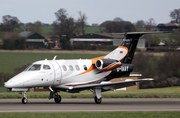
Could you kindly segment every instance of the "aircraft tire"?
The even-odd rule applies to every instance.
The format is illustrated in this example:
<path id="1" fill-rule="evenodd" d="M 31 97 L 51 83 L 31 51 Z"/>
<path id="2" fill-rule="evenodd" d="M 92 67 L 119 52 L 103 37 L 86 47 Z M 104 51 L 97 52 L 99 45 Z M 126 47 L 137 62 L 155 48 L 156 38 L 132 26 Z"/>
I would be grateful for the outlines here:
<path id="1" fill-rule="evenodd" d="M 96 97 L 94 97 L 94 100 L 96 104 L 101 104 L 102 100 L 102 98 L 99 98 L 99 99 Z"/>
<path id="2" fill-rule="evenodd" d="M 22 99 L 22 103 L 25 104 L 27 104 L 28 100 L 27 98 L 23 97 Z"/>
<path id="3" fill-rule="evenodd" d="M 61 96 L 60 95 L 56 95 L 54 99 L 55 103 L 60 103 L 61 101 Z"/>

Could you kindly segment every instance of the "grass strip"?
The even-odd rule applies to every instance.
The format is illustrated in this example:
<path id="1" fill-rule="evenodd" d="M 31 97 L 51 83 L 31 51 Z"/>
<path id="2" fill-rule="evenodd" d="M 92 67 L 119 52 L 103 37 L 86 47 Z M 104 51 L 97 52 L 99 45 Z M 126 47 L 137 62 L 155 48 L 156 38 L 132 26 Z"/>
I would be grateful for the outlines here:
<path id="1" fill-rule="evenodd" d="M 88 118 L 118 118 L 116 117 L 123 118 L 178 118 L 180 116 L 180 112 L 105 112 L 91 113 L 83 112 L 80 112 L 76 113 L 0 113 L 0 117 L 3 118 L 12 118 L 10 117 L 17 118 L 49 118 Z"/>

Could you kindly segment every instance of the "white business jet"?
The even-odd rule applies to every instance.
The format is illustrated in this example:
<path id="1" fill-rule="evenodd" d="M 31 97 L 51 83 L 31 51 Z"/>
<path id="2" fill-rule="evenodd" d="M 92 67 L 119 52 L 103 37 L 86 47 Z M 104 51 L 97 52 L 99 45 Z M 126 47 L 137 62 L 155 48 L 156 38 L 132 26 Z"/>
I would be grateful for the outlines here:
<path id="1" fill-rule="evenodd" d="M 47 59 L 35 62 L 24 70 L 24 71 L 15 76 L 6 82 L 5 83 L 5 87 L 10 91 L 15 91 L 24 92 L 24 96 L 21 103 L 26 104 L 28 101 L 26 93 L 28 90 L 28 88 L 41 87 L 51 90 L 50 91 L 49 99 L 54 98 L 55 103 L 61 103 L 61 97 L 57 92 L 63 91 L 71 93 L 77 93 L 84 90 L 88 90 L 93 89 L 93 96 L 96 104 L 100 104 L 102 100 L 101 93 L 102 92 L 130 86 L 136 85 L 136 82 L 144 81 L 149 80 L 154 80 L 152 79 L 142 79 L 126 81 L 116 82 L 110 82 L 108 81 L 114 78 L 124 77 L 128 77 L 133 70 L 133 64 L 131 64 L 138 41 L 141 36 L 150 32 L 130 32 L 125 34 L 125 37 L 119 47 L 114 50 L 108 54 L 104 56 L 91 59 L 83 59 L 61 60 L 56 60 L 56 56 L 51 60 L 47 60 Z"/>

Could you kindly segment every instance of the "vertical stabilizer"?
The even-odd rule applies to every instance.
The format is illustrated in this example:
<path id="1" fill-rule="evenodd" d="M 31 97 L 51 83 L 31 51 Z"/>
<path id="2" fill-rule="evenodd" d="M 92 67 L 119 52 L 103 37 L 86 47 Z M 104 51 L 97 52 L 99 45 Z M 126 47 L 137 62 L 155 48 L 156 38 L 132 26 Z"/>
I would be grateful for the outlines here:
<path id="1" fill-rule="evenodd" d="M 135 50 L 136 50 L 137 44 L 139 39 L 142 35 L 147 34 L 158 33 L 156 32 L 130 32 L 125 34 L 124 33 L 125 37 L 118 48 L 117 48 L 105 56 L 105 58 L 114 59 L 122 62 L 123 63 L 131 64 L 130 63 L 132 62 Z"/>

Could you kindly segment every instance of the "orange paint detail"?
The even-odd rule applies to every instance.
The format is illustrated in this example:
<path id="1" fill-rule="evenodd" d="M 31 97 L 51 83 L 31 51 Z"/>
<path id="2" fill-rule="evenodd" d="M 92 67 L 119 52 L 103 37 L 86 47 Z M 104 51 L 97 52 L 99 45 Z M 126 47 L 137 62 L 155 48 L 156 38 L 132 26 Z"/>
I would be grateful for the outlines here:
<path id="1" fill-rule="evenodd" d="M 75 84 L 66 84 L 63 86 L 70 86 L 77 85 L 81 85 L 90 83 L 98 81 L 106 77 L 110 74 L 111 74 L 112 70 L 110 73 L 102 78 L 92 81 L 83 83 Z"/>
<path id="2" fill-rule="evenodd" d="M 121 62 L 117 62 L 117 63 L 112 64 L 106 67 L 101 69 L 101 71 L 105 71 L 112 70 L 120 66 L 121 66 Z"/>
<path id="3" fill-rule="evenodd" d="M 90 68 L 86 71 L 79 74 L 77 75 L 81 75 L 89 72 L 97 68 L 92 64 Z"/>
<path id="4" fill-rule="evenodd" d="M 126 57 L 126 56 L 128 53 L 129 51 L 127 47 L 120 46 L 117 48 L 123 48 L 128 51 L 127 52 L 125 55 L 123 58 L 120 59 L 119 61 L 123 59 L 124 59 L 125 56 Z"/>
<path id="5" fill-rule="evenodd" d="M 91 61 L 92 59 L 92 63 L 91 67 L 86 71 L 82 73 L 81 73 L 77 75 L 81 75 L 89 72 L 97 68 L 92 64 L 95 64 L 95 63 L 98 59 L 102 59 L 106 56 L 102 56 L 100 57 L 92 58 Z"/>
<path id="6" fill-rule="evenodd" d="M 128 53 L 128 48 L 123 46 L 119 46 L 118 48 L 123 48 L 127 50 Z"/>
<path id="7" fill-rule="evenodd" d="M 92 58 L 91 61 L 92 59 L 92 64 L 96 64 L 95 63 L 98 59 L 102 59 L 106 56 L 102 56 L 100 57 Z"/>

